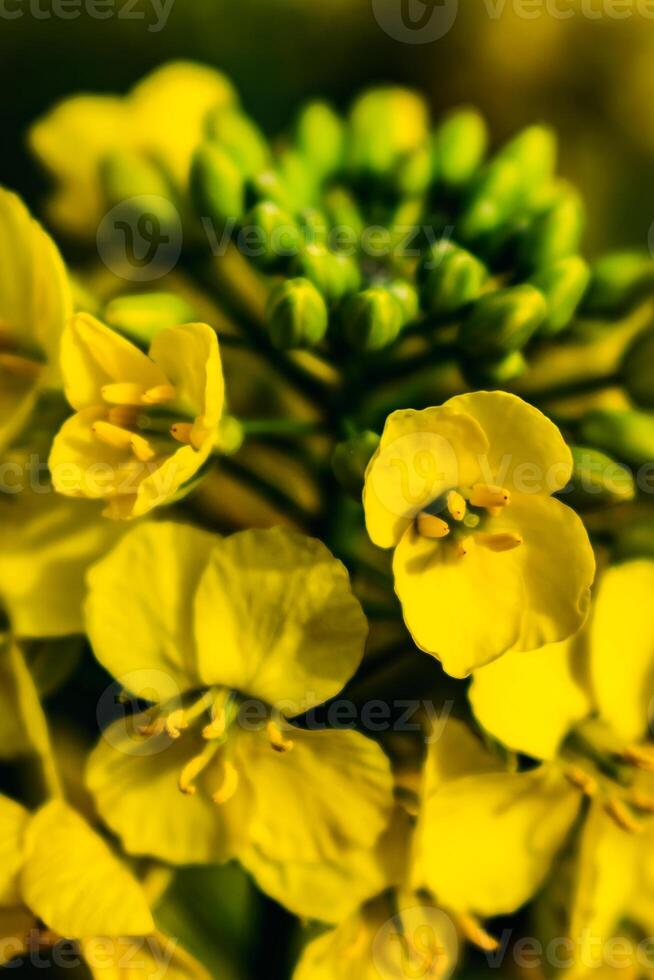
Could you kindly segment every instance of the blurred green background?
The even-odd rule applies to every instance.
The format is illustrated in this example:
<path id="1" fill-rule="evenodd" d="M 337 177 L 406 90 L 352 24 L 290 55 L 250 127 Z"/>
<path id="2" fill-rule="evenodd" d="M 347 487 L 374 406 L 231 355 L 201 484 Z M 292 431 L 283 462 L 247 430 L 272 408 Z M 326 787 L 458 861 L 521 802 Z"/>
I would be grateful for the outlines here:
<path id="1" fill-rule="evenodd" d="M 103 20 L 89 16 L 84 0 L 65 0 L 67 20 L 55 16 L 57 0 L 2 0 L 0 7 L 0 71 L 5 142 L 0 161 L 0 181 L 22 192 L 34 206 L 44 184 L 24 148 L 26 126 L 57 99 L 75 91 L 123 91 L 152 67 L 174 57 L 196 58 L 227 71 L 242 92 L 244 104 L 270 134 L 283 127 L 300 101 L 320 93 L 343 107 L 359 87 L 386 80 L 419 87 L 427 94 L 436 112 L 461 102 L 475 103 L 486 113 L 498 140 L 527 122 L 542 120 L 554 124 L 562 139 L 562 172 L 580 186 L 589 206 L 588 251 L 628 244 L 644 247 L 654 212 L 654 183 L 649 179 L 654 158 L 654 20 L 639 15 L 637 0 L 621 19 L 610 16 L 603 0 L 561 0 L 557 9 L 567 8 L 567 18 L 552 16 L 551 4 L 519 10 L 518 0 L 461 0 L 453 28 L 437 42 L 410 46 L 390 38 L 379 25 L 370 0 L 174 0 L 166 25 L 157 32 L 152 0 L 112 0 L 104 0 Z M 397 7 L 401 0 L 386 0 Z"/>

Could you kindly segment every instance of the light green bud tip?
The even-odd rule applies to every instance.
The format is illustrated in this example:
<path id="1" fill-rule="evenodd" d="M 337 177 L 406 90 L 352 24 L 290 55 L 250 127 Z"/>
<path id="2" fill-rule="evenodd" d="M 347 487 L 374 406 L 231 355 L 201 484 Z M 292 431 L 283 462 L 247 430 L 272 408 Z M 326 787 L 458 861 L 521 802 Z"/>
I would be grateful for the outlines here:
<path id="1" fill-rule="evenodd" d="M 422 307 L 430 314 L 436 316 L 446 316 L 455 314 L 478 298 L 489 275 L 484 265 L 468 251 L 454 247 L 449 250 L 437 252 L 433 251 L 423 260 L 420 273 L 423 282 L 422 291 Z"/>
<path id="2" fill-rule="evenodd" d="M 547 304 L 542 293 L 531 285 L 521 285 L 482 295 L 475 303 L 460 329 L 459 342 L 464 351 L 477 359 L 485 356 L 498 357 L 509 352 L 522 349 L 547 316 Z"/>
<path id="3" fill-rule="evenodd" d="M 427 106 L 421 97 L 410 90 L 390 87 L 370 90 L 359 97 L 355 102 L 350 112 L 347 140 L 347 156 L 350 169 L 357 174 L 383 176 L 391 169 L 399 159 L 427 143 L 429 134 L 429 124 Z"/>
<path id="4" fill-rule="evenodd" d="M 398 193 L 404 196 L 413 196 L 425 193 L 431 184 L 433 175 L 433 159 L 429 148 L 425 145 L 418 148 L 401 158 L 396 166 L 394 178 L 394 185 Z"/>
<path id="5" fill-rule="evenodd" d="M 300 229 L 291 214 L 273 202 L 267 201 L 255 205 L 243 218 L 242 227 L 252 235 L 253 251 L 253 258 L 265 266 L 273 266 L 284 262 L 297 255 L 300 249 L 302 236 Z"/>
<path id="6" fill-rule="evenodd" d="M 526 128 L 507 143 L 498 154 L 496 160 L 509 160 L 517 165 L 521 176 L 522 185 L 528 193 L 536 186 L 553 177 L 557 163 L 557 141 L 555 133 L 546 126 L 536 125 Z"/>
<path id="7" fill-rule="evenodd" d="M 203 218 L 208 218 L 220 225 L 240 219 L 245 209 L 245 182 L 241 171 L 228 153 L 213 144 L 205 143 L 195 153 L 191 170 L 191 192 L 198 215 Z"/>
<path id="8" fill-rule="evenodd" d="M 345 127 L 343 121 L 327 103 L 317 101 L 308 104 L 300 113 L 296 126 L 296 142 L 299 150 L 310 164 L 313 170 L 322 178 L 334 173 L 342 164 L 345 139 Z"/>
<path id="9" fill-rule="evenodd" d="M 457 188 L 468 182 L 475 174 L 482 162 L 488 145 L 488 131 L 483 117 L 474 109 L 460 109 L 446 118 L 436 131 L 434 138 L 434 169 L 440 181 L 448 187 Z"/>
<path id="10" fill-rule="evenodd" d="M 208 115 L 206 123 L 206 135 L 227 153 L 240 169 L 244 177 L 252 177 L 269 166 L 270 160 L 267 142 L 255 123 L 243 113 L 235 109 L 226 109 L 222 108 Z"/>
<path id="11" fill-rule="evenodd" d="M 632 474 L 629 470 L 604 453 L 590 448 L 580 447 L 572 447 L 573 471 L 569 486 L 562 491 L 561 496 L 568 503 L 578 507 L 589 507 L 632 500 L 635 495 L 635 482 Z"/>
<path id="12" fill-rule="evenodd" d="M 110 301 L 104 311 L 103 318 L 106 323 L 138 344 L 147 347 L 156 334 L 164 328 L 194 321 L 196 314 L 194 308 L 185 300 L 176 294 L 160 292 L 154 293 L 128 295 L 117 297 Z"/>
<path id="13" fill-rule="evenodd" d="M 654 263 L 651 256 L 641 253 L 626 253 L 612 253 L 602 258 L 593 266 L 591 282 L 583 304 L 583 312 L 589 316 L 616 317 L 629 313 L 637 304 L 654 294 Z"/>
<path id="14" fill-rule="evenodd" d="M 606 410 L 593 411 L 587 414 L 580 425 L 579 436 L 583 442 L 609 453 L 626 463 L 637 466 L 651 462 L 654 458 L 654 415 L 638 411 L 624 410 Z"/>
<path id="15" fill-rule="evenodd" d="M 510 159 L 496 159 L 487 165 L 472 182 L 466 197 L 462 214 L 456 231 L 459 238 L 465 242 L 475 241 L 498 230 L 513 214 L 520 201 L 522 181 L 518 165 Z"/>
<path id="16" fill-rule="evenodd" d="M 588 265 L 579 255 L 561 259 L 532 277 L 531 282 L 545 297 L 547 304 L 547 314 L 539 328 L 539 334 L 543 336 L 554 336 L 567 327 L 570 323 L 586 291 L 590 278 L 590 270 Z"/>
<path id="17" fill-rule="evenodd" d="M 217 450 L 224 455 L 233 455 L 240 449 L 244 441 L 245 435 L 243 427 L 241 423 L 235 416 L 229 415 L 224 415 L 219 424 L 216 445 Z"/>
<path id="18" fill-rule="evenodd" d="M 332 455 L 332 469 L 340 485 L 355 498 L 360 499 L 364 482 L 365 471 L 371 458 L 378 447 L 381 437 L 376 433 L 368 430 L 336 445 Z"/>
<path id="19" fill-rule="evenodd" d="M 399 334 L 403 325 L 403 311 L 399 301 L 388 288 L 375 285 L 349 298 L 341 310 L 344 335 L 350 344 L 359 350 L 366 351 L 380 350 L 393 342 Z"/>
<path id="20" fill-rule="evenodd" d="M 625 386 L 633 400 L 639 405 L 645 408 L 654 409 L 654 329 L 649 329 L 638 336 L 628 349 L 623 360 L 621 372 Z"/>
<path id="21" fill-rule="evenodd" d="M 327 331 L 329 316 L 324 298 L 312 283 L 308 279 L 298 278 L 283 282 L 272 291 L 267 307 L 266 316 L 272 342 L 278 348 L 286 349 L 311 346 L 321 341 Z"/>
<path id="22" fill-rule="evenodd" d="M 521 376 L 527 370 L 528 364 L 521 351 L 516 350 L 499 357 L 493 358 L 484 357 L 477 360 L 473 357 L 466 358 L 462 366 L 466 378 L 468 382 L 477 386 L 501 386 Z"/>
<path id="23" fill-rule="evenodd" d="M 399 303 L 402 311 L 402 325 L 404 326 L 415 321 L 419 314 L 420 307 L 418 293 L 413 284 L 406 280 L 402 279 L 398 279 L 389 283 L 387 287 L 389 291 Z"/>
<path id="24" fill-rule="evenodd" d="M 581 243 L 585 222 L 585 211 L 583 203 L 576 191 L 568 190 L 546 208 L 534 217 L 522 239 L 519 256 L 520 265 L 536 270 L 576 253 Z"/>
<path id="25" fill-rule="evenodd" d="M 306 246 L 299 254 L 295 264 L 300 275 L 312 281 L 328 302 L 334 302 L 357 290 L 360 286 L 361 276 L 357 263 L 353 257 L 333 252 L 324 245 L 317 243 Z"/>

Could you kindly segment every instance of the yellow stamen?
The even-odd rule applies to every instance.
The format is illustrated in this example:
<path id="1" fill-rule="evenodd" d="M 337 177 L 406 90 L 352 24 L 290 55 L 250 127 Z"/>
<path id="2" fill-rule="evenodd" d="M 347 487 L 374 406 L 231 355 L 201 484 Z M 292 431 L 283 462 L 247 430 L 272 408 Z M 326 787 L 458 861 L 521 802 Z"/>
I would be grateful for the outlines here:
<path id="1" fill-rule="evenodd" d="M 202 733 L 203 738 L 210 740 L 222 738 L 225 733 L 226 725 L 225 713 L 223 709 L 220 709 L 212 721 L 203 728 Z"/>
<path id="2" fill-rule="evenodd" d="M 487 932 L 473 915 L 463 912 L 457 912 L 454 917 L 464 937 L 483 951 L 490 952 L 497 950 L 498 946 L 498 941 Z"/>
<path id="3" fill-rule="evenodd" d="M 153 737 L 162 734 L 165 729 L 165 719 L 161 716 L 154 719 L 147 724 L 139 726 L 137 730 L 139 734 L 148 737 Z"/>
<path id="4" fill-rule="evenodd" d="M 102 397 L 104 401 L 110 404 L 121 406 L 134 406 L 140 404 L 145 390 L 144 386 L 136 383 L 124 382 L 122 383 L 111 383 L 103 386 L 101 390 Z"/>
<path id="5" fill-rule="evenodd" d="M 114 405 L 109 408 L 107 412 L 107 421 L 113 425 L 124 428 L 131 428 L 135 427 L 138 419 L 138 410 L 133 406 Z"/>
<path id="6" fill-rule="evenodd" d="M 423 512 L 418 515 L 416 522 L 418 533 L 425 538 L 434 539 L 441 539 L 447 536 L 450 532 L 449 525 L 439 517 Z"/>
<path id="7" fill-rule="evenodd" d="M 100 441 L 113 448 L 127 450 L 131 448 L 131 444 L 134 433 L 119 426 L 101 420 L 96 422 L 91 426 L 91 430 L 94 436 Z"/>
<path id="8" fill-rule="evenodd" d="M 175 440 L 186 445 L 190 445 L 193 429 L 193 423 L 177 422 L 171 426 L 170 433 Z"/>
<path id="9" fill-rule="evenodd" d="M 141 403 L 147 405 L 157 405 L 174 400 L 176 396 L 175 388 L 171 385 L 160 385 L 148 389 L 141 395 Z"/>
<path id="10" fill-rule="evenodd" d="M 621 755 L 625 761 L 638 768 L 650 772 L 654 771 L 654 746 L 644 745 L 634 745 L 628 747 L 622 751 Z"/>
<path id="11" fill-rule="evenodd" d="M 212 795 L 213 802 L 220 805 L 226 803 L 234 796 L 239 784 L 239 774 L 232 762 L 226 761 L 223 767 L 223 779 L 221 785 Z"/>
<path id="12" fill-rule="evenodd" d="M 38 376 L 42 369 L 43 365 L 37 361 L 16 354 L 4 353 L 0 353 L 0 368 L 13 375 L 28 380 L 35 380 Z"/>
<path id="13" fill-rule="evenodd" d="M 469 497 L 469 503 L 473 506 L 487 508 L 504 507 L 510 504 L 510 495 L 509 491 L 502 487 L 486 484 L 475 484 L 472 488 Z"/>
<path id="14" fill-rule="evenodd" d="M 179 776 L 178 783 L 180 791 L 186 795 L 195 795 L 196 791 L 195 781 L 213 759 L 219 747 L 218 743 L 214 742 L 206 745 L 200 753 L 190 759 L 183 768 Z"/>
<path id="15" fill-rule="evenodd" d="M 279 726 L 271 719 L 266 726 L 266 732 L 272 748 L 278 752 L 283 753 L 291 750 L 294 744 L 292 740 L 285 739 Z"/>
<path id="16" fill-rule="evenodd" d="M 626 805 L 620 800 L 616 798 L 610 798 L 604 805 L 604 810 L 617 826 L 629 833 L 635 834 L 641 832 L 643 828 L 641 824 L 635 819 Z"/>
<path id="17" fill-rule="evenodd" d="M 147 439 L 137 434 L 132 434 L 132 437 L 130 441 L 130 447 L 135 457 L 142 462 L 146 462 L 154 458 L 156 453 Z"/>
<path id="18" fill-rule="evenodd" d="M 170 713 L 165 719 L 164 725 L 166 732 L 170 738 L 175 739 L 179 738 L 181 734 L 181 730 L 188 728 L 188 724 L 186 720 L 184 709 L 177 709 Z"/>
<path id="19" fill-rule="evenodd" d="M 596 795 L 598 788 L 597 780 L 578 766 L 574 765 L 570 765 L 565 769 L 564 774 L 567 780 L 576 788 L 582 791 L 586 796 L 591 797 Z"/>
<path id="20" fill-rule="evenodd" d="M 447 509 L 452 518 L 458 521 L 462 521 L 466 514 L 466 503 L 464 497 L 458 492 L 452 489 L 447 496 Z"/>
<path id="21" fill-rule="evenodd" d="M 630 793 L 628 802 L 634 807 L 644 813 L 654 814 L 654 797 L 640 791 L 635 790 Z"/>
<path id="22" fill-rule="evenodd" d="M 512 532 L 499 532 L 497 533 L 478 533 L 475 537 L 476 543 L 495 552 L 503 552 L 512 550 L 520 546 L 523 542 L 521 536 Z"/>
<path id="23" fill-rule="evenodd" d="M 353 940 L 341 953 L 341 958 L 351 960 L 356 959 L 363 955 L 366 949 L 368 941 L 368 934 L 364 926 L 360 924 L 357 929 L 356 934 Z"/>
<path id="24" fill-rule="evenodd" d="M 470 535 L 469 535 L 460 540 L 457 546 L 456 551 L 457 557 L 462 558 L 466 556 L 473 547 L 475 539 Z"/>

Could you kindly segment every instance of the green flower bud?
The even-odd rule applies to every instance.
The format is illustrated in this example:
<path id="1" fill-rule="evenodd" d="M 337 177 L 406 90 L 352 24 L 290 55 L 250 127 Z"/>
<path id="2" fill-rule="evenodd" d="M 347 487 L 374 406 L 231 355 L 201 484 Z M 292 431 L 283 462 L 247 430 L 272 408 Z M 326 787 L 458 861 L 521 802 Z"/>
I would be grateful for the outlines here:
<path id="1" fill-rule="evenodd" d="M 133 197 L 149 195 L 159 196 L 168 200 L 171 196 L 171 187 L 163 171 L 141 154 L 125 150 L 109 154 L 102 162 L 100 170 L 101 181 L 107 198 L 111 204 L 120 203 Z"/>
<path id="2" fill-rule="evenodd" d="M 289 211 L 294 211 L 295 204 L 293 197 L 279 173 L 271 169 L 261 171 L 251 178 L 248 184 L 248 190 L 257 202 L 270 201 Z"/>
<path id="3" fill-rule="evenodd" d="M 637 520 L 618 531 L 614 543 L 614 558 L 618 561 L 625 561 L 640 558 L 647 558 L 654 559 L 654 522 L 650 520 Z"/>
<path id="4" fill-rule="evenodd" d="M 273 267 L 290 259 L 298 254 L 302 243 L 302 234 L 293 216 L 269 200 L 256 205 L 242 218 L 242 227 L 254 232 L 253 239 L 256 238 L 256 254 L 252 257 L 266 267 Z"/>
<path id="5" fill-rule="evenodd" d="M 522 239 L 519 258 L 522 265 L 535 270 L 577 253 L 581 240 L 585 222 L 585 210 L 582 200 L 576 191 L 569 190 L 532 220 Z"/>
<path id="6" fill-rule="evenodd" d="M 351 109 L 347 142 L 348 167 L 357 174 L 383 176 L 392 169 L 397 160 L 426 143 L 428 138 L 428 112 L 424 99 L 407 89 L 389 87 L 370 90 L 359 97 Z"/>
<path id="7" fill-rule="evenodd" d="M 478 298 L 489 275 L 485 267 L 475 256 L 463 249 L 452 247 L 436 255 L 432 254 L 423 260 L 421 274 L 423 275 L 422 300 L 423 306 L 427 312 L 435 316 L 446 316 L 453 315 Z M 428 268 L 431 263 L 433 268 Z"/>
<path id="8" fill-rule="evenodd" d="M 496 160 L 510 161 L 517 165 L 521 178 L 523 188 L 528 192 L 552 177 L 555 173 L 557 161 L 557 141 L 555 133 L 550 129 L 541 125 L 535 125 L 526 128 L 507 143 L 497 155 Z"/>
<path id="9" fill-rule="evenodd" d="M 635 497 L 635 484 L 632 472 L 604 453 L 593 449 L 581 447 L 572 447 L 573 469 L 570 483 L 561 493 L 562 499 L 567 503 L 579 508 L 623 502 L 631 500 Z"/>
<path id="10" fill-rule="evenodd" d="M 457 188 L 467 183 L 474 175 L 482 163 L 488 144 L 488 131 L 483 117 L 474 109 L 459 109 L 445 119 L 438 128 L 434 137 L 434 169 L 440 181 L 448 187 Z"/>
<path id="11" fill-rule="evenodd" d="M 522 348 L 543 322 L 547 314 L 547 304 L 541 292 L 532 286 L 525 284 L 482 295 L 475 303 L 460 329 L 459 342 L 463 350 L 475 358 L 499 356 Z"/>
<path id="12" fill-rule="evenodd" d="M 498 159 L 486 166 L 472 182 L 457 229 L 457 236 L 466 241 L 472 241 L 496 231 L 511 217 L 519 203 L 522 189 L 522 178 L 518 167 L 513 161 Z"/>
<path id="13" fill-rule="evenodd" d="M 403 196 L 409 196 L 420 195 L 426 192 L 432 182 L 433 172 L 432 156 L 427 146 L 421 146 L 400 159 L 396 167 L 394 177 L 394 185 L 397 192 Z"/>
<path id="14" fill-rule="evenodd" d="M 478 387 L 491 386 L 495 387 L 502 386 L 524 374 L 528 366 L 527 362 L 522 353 L 516 350 L 497 358 L 485 358 L 476 359 L 472 357 L 466 358 L 463 365 L 463 369 L 466 380 L 471 384 Z"/>
<path id="15" fill-rule="evenodd" d="M 301 212 L 300 219 L 300 225 L 303 231 L 304 237 L 307 244 L 318 243 L 316 244 L 326 245 L 328 241 L 330 229 L 329 223 L 326 215 L 320 210 L 316 208 L 306 208 Z"/>
<path id="16" fill-rule="evenodd" d="M 310 280 L 319 290 L 329 302 L 334 302 L 355 291 L 359 288 L 361 279 L 360 272 L 354 258 L 341 254 L 332 252 L 324 245 L 318 243 L 305 246 L 298 255 L 295 264 L 300 274 Z"/>
<path id="17" fill-rule="evenodd" d="M 539 329 L 539 334 L 543 336 L 554 336 L 569 325 L 586 291 L 590 277 L 589 265 L 580 257 L 575 255 L 562 259 L 532 277 L 530 281 L 545 297 L 547 304 L 547 315 Z"/>
<path id="18" fill-rule="evenodd" d="M 362 351 L 372 351 L 379 350 L 389 345 L 398 337 L 403 325 L 403 311 L 399 301 L 386 287 L 374 286 L 348 298 L 342 307 L 341 314 L 344 335 L 352 346 Z"/>
<path id="19" fill-rule="evenodd" d="M 621 372 L 625 386 L 632 399 L 642 407 L 654 409 L 654 329 L 648 329 L 636 337 L 628 349 L 623 359 Z"/>
<path id="20" fill-rule="evenodd" d="M 290 148 L 282 152 L 277 161 L 277 166 L 280 177 L 290 196 L 298 209 L 308 207 L 316 197 L 317 187 L 316 175 L 311 169 L 306 159 L 294 149 Z"/>
<path id="21" fill-rule="evenodd" d="M 352 244 L 354 239 L 358 240 L 365 226 L 363 217 L 356 200 L 348 190 L 340 186 L 336 186 L 327 191 L 324 200 L 324 205 L 333 228 L 347 229 L 351 236 Z"/>
<path id="22" fill-rule="evenodd" d="M 336 445 L 332 455 L 332 469 L 340 485 L 353 497 L 360 500 L 363 487 L 366 469 L 370 460 L 377 449 L 380 441 L 379 435 L 368 430 Z"/>
<path id="23" fill-rule="evenodd" d="M 231 156 L 245 177 L 252 177 L 269 166 L 269 152 L 267 142 L 255 123 L 239 110 L 223 108 L 209 114 L 206 123 L 206 135 Z"/>
<path id="24" fill-rule="evenodd" d="M 176 294 L 162 292 L 140 294 L 130 294 L 114 298 L 105 307 L 103 318 L 106 323 L 141 346 L 147 347 L 156 334 L 163 328 L 191 322 L 197 317 L 194 308 L 185 300 Z"/>
<path id="25" fill-rule="evenodd" d="M 589 316 L 617 317 L 625 314 L 654 293 L 654 263 L 649 255 L 625 252 L 610 254 L 597 261 L 593 267 L 590 285 L 583 306 L 583 312 Z"/>
<path id="26" fill-rule="evenodd" d="M 344 151 L 345 127 L 341 119 L 328 104 L 317 101 L 306 105 L 301 112 L 296 125 L 296 141 L 299 150 L 308 161 L 314 173 L 323 178 L 337 171 L 341 165 Z"/>
<path id="27" fill-rule="evenodd" d="M 651 462 L 654 458 L 654 415 L 638 411 L 601 409 L 590 412 L 582 420 L 579 431 L 580 439 L 584 442 L 613 455 L 622 461 L 637 466 Z"/>
<path id="28" fill-rule="evenodd" d="M 324 298 L 312 283 L 308 279 L 298 278 L 282 282 L 272 292 L 267 305 L 266 316 L 271 339 L 275 347 L 282 349 L 288 349 L 313 346 L 321 341 L 327 331 L 329 316 Z"/>
<path id="29" fill-rule="evenodd" d="M 245 182 L 241 172 L 228 153 L 213 144 L 205 143 L 195 152 L 191 170 L 191 190 L 197 213 L 202 217 L 207 217 L 222 227 L 226 222 L 240 220 L 245 208 Z"/>
<path id="30" fill-rule="evenodd" d="M 402 326 L 406 325 L 415 321 L 419 314 L 420 307 L 418 294 L 416 288 L 409 281 L 401 279 L 397 279 L 388 283 L 387 288 L 392 295 L 396 298 L 402 310 Z"/>
<path id="31" fill-rule="evenodd" d="M 227 414 L 222 417 L 218 427 L 218 435 L 216 443 L 216 449 L 222 454 L 227 456 L 235 454 L 241 447 L 244 441 L 245 436 L 242 424 L 235 416 Z"/>

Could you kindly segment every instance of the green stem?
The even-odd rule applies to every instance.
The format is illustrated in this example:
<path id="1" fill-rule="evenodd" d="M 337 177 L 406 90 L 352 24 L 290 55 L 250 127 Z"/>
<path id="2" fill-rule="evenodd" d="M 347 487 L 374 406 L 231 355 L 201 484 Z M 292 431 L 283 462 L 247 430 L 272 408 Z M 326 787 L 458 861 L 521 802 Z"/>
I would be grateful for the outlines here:
<path id="1" fill-rule="evenodd" d="M 246 437 L 270 436 L 293 436 L 301 438 L 307 436 L 327 434 L 328 430 L 322 423 L 307 422 L 295 419 L 275 418 L 271 419 L 238 420 Z"/>

